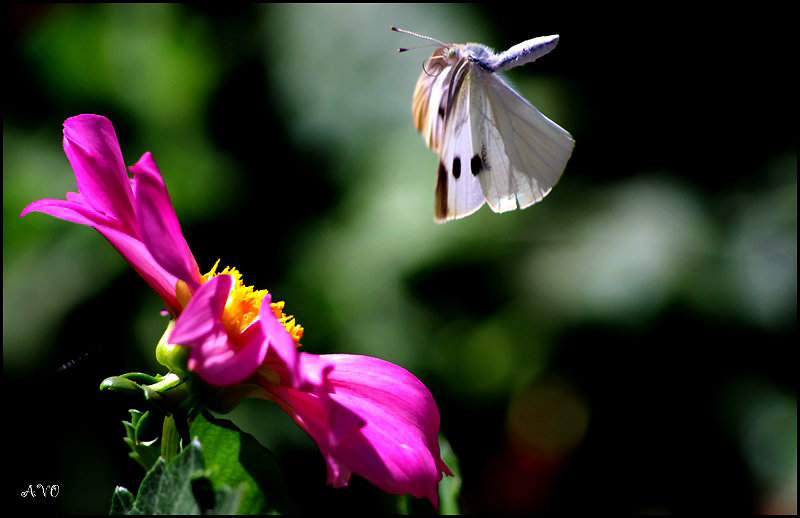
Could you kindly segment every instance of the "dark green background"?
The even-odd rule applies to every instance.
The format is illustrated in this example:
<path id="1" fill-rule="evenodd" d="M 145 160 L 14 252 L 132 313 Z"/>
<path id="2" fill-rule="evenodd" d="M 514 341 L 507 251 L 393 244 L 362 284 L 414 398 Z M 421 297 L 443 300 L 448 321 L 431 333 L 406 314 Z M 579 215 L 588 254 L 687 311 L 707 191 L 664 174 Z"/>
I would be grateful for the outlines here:
<path id="1" fill-rule="evenodd" d="M 126 454 L 121 423 L 131 402 L 97 389 L 102 378 L 131 371 L 161 372 L 152 352 L 165 326 L 158 298 L 95 231 L 37 214 L 18 218 L 27 203 L 76 189 L 61 146 L 61 124 L 69 115 L 104 114 L 114 123 L 127 165 L 149 150 L 161 169 L 188 241 L 204 272 L 216 261 L 239 268 L 248 284 L 268 289 L 305 328 L 304 351 L 366 354 L 404 365 L 428 385 L 441 408 L 442 429 L 462 462 L 464 511 L 796 512 L 796 212 L 796 40 L 784 26 L 791 14 L 759 5 L 759 11 L 714 11 L 670 3 L 666 8 L 533 7 L 533 14 L 491 6 L 447 5 L 264 6 L 208 7 L 180 5 L 4 5 L 3 248 L 4 501 L 25 513 L 45 508 L 70 513 L 107 513 L 115 484 L 138 488 L 142 470 Z M 478 41 L 500 50 L 534 36 L 559 33 L 559 46 L 539 61 L 508 73 L 520 93 L 576 137 L 576 149 L 561 181 L 542 204 L 498 216 L 486 208 L 464 220 L 438 225 L 432 221 L 436 158 L 412 127 L 410 103 L 415 82 L 433 46 L 398 55 L 395 48 L 427 43 L 388 31 L 393 24 L 450 42 Z M 253 400 L 228 416 L 279 455 L 296 502 L 304 512 L 367 509 L 386 504 L 380 493 L 356 476 L 348 489 L 325 488 L 325 466 L 314 444 L 275 405 Z M 39 483 L 61 486 L 56 499 L 21 497 L 21 491 Z"/>

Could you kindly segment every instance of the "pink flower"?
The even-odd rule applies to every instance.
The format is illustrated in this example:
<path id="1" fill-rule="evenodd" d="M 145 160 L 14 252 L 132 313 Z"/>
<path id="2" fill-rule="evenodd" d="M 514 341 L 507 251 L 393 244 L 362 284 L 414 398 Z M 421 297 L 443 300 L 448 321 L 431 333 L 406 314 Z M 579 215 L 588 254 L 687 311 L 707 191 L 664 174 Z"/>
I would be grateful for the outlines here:
<path id="1" fill-rule="evenodd" d="M 360 475 L 387 492 L 425 497 L 438 507 L 437 484 L 444 474 L 452 474 L 441 459 L 438 443 L 439 413 L 432 395 L 419 380 L 403 368 L 380 359 L 356 355 L 315 355 L 297 350 L 304 329 L 283 313 L 283 302 L 274 303 L 267 290 L 256 290 L 243 284 L 238 270 L 227 268 L 202 275 L 183 236 L 164 183 L 149 152 L 130 168 L 134 178 L 128 178 L 114 129 L 108 119 L 95 115 L 79 115 L 64 122 L 64 149 L 76 175 L 79 193 L 67 193 L 67 200 L 39 200 L 26 207 L 21 216 L 37 211 L 76 223 L 92 226 L 107 239 L 162 298 L 175 324 L 167 345 L 190 348 L 186 367 L 207 383 L 223 389 L 245 384 L 255 387 L 250 396 L 275 401 L 316 441 L 327 463 L 328 481 L 336 487 L 347 485 L 352 472 Z"/>

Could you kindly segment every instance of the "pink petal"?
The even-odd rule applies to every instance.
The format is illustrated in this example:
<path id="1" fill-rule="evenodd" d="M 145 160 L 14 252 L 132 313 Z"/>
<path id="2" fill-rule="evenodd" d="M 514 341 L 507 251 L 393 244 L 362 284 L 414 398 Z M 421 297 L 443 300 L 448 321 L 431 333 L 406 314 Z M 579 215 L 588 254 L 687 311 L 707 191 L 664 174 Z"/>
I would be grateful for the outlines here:
<path id="1" fill-rule="evenodd" d="M 204 340 L 208 335 L 213 333 L 217 325 L 221 326 L 220 318 L 234 281 L 230 275 L 221 275 L 211 279 L 196 292 L 177 320 L 168 343 L 179 345 L 190 345 Z"/>
<path id="2" fill-rule="evenodd" d="M 108 217 L 97 212 L 88 205 L 79 193 L 67 193 L 67 201 L 50 199 L 39 200 L 30 204 L 22 211 L 21 218 L 32 212 L 41 212 L 67 221 L 92 227 L 105 237 L 162 299 L 172 314 L 177 315 L 182 310 L 175 294 L 176 277 L 165 270 L 155 261 L 149 251 L 139 239 L 121 228 L 120 223 L 114 218 Z"/>
<path id="3" fill-rule="evenodd" d="M 280 404 L 317 443 L 327 462 L 329 482 L 338 487 L 347 484 L 351 473 L 357 473 L 385 491 L 393 493 L 408 493 L 418 497 L 427 497 L 438 507 L 438 483 L 444 473 L 451 474 L 440 456 L 438 444 L 439 414 L 432 396 L 420 381 L 403 368 L 376 358 L 353 355 L 321 355 L 320 361 L 334 367 L 326 372 L 326 385 L 315 391 L 306 391 L 284 386 L 267 388 L 276 396 Z M 303 353 L 302 358 L 313 355 Z"/>
<path id="4" fill-rule="evenodd" d="M 155 260 L 168 272 L 189 284 L 193 292 L 200 283 L 201 279 L 196 261 L 183 235 L 169 196 L 160 173 L 149 152 L 144 154 L 136 165 L 129 167 L 135 178 L 137 190 L 136 197 L 138 224 L 142 239 Z"/>
<path id="5" fill-rule="evenodd" d="M 79 190 L 92 208 L 102 214 L 116 218 L 125 229 L 135 233 L 136 221 L 132 202 L 133 198 L 124 162 L 113 126 L 106 117 L 86 114 L 69 118 L 64 123 L 64 134 L 63 143 L 65 152 L 74 171 Z"/>
<path id="6" fill-rule="evenodd" d="M 236 344 L 232 342 L 222 324 L 220 319 L 229 293 L 233 285 L 233 278 L 228 275 L 220 275 L 201 285 L 176 321 L 175 327 L 169 339 L 169 344 L 189 346 L 191 350 L 187 366 L 209 384 L 220 386 L 231 385 L 243 381 L 258 368 L 266 355 L 268 343 L 260 326 L 252 325 L 238 336 Z"/>
<path id="7" fill-rule="evenodd" d="M 263 335 L 260 335 L 260 328 L 251 326 L 240 335 L 237 347 L 233 347 L 224 330 L 220 325 L 208 339 L 197 344 L 192 350 L 188 364 L 189 369 L 195 372 L 208 383 L 217 386 L 228 386 L 244 381 L 257 369 L 266 351 Z"/>
<path id="8" fill-rule="evenodd" d="M 41 212 L 52 216 L 61 219 L 75 223 L 90 226 L 94 226 L 99 223 L 105 225 L 111 225 L 116 224 L 116 220 L 100 214 L 83 202 L 79 203 L 69 200 L 69 195 L 74 193 L 68 193 L 68 200 L 44 199 L 33 202 L 26 207 L 19 216 L 23 217 L 32 212 Z"/>
<path id="9" fill-rule="evenodd" d="M 298 368 L 299 356 L 297 345 L 287 331 L 270 310 L 271 294 L 267 294 L 261 303 L 262 312 L 257 323 L 263 329 L 263 333 L 269 345 L 268 353 L 265 359 L 265 364 L 277 372 L 285 384 L 296 387 L 303 383 L 302 371 Z"/>
<path id="10" fill-rule="evenodd" d="M 96 224 L 94 226 L 114 247 L 129 263 L 134 269 L 161 298 L 172 315 L 178 315 L 181 311 L 181 306 L 176 295 L 176 286 L 177 278 L 162 268 L 154 259 L 144 244 L 136 238 L 110 227 Z"/>
<path id="11" fill-rule="evenodd" d="M 335 389 L 332 399 L 364 418 L 368 423 L 360 435 L 343 442 L 339 449 L 348 452 L 345 457 L 352 470 L 388 491 L 407 493 L 420 497 L 427 496 L 436 506 L 438 502 L 437 484 L 443 473 L 451 474 L 441 459 L 438 443 L 439 413 L 432 396 L 426 387 L 406 369 L 377 358 L 354 355 L 323 355 L 324 359 L 332 362 L 335 366 L 328 378 Z M 373 446 L 380 460 L 369 450 L 362 447 L 364 440 Z"/>

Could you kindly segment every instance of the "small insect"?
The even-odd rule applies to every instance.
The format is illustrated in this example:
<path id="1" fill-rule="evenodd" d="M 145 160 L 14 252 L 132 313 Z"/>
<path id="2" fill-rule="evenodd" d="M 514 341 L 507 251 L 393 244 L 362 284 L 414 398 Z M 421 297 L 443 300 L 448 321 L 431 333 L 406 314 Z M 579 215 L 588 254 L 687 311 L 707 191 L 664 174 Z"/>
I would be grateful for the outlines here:
<path id="1" fill-rule="evenodd" d="M 394 31 L 408 34 L 434 41 L 440 45 L 425 62 L 414 92 L 412 107 L 414 124 L 430 148 L 437 152 L 439 157 L 435 198 L 435 221 L 441 222 L 465 217 L 475 212 L 486 202 L 495 213 L 527 207 L 543 199 L 558 181 L 572 153 L 574 142 L 570 134 L 538 111 L 498 76 L 498 72 L 531 62 L 553 50 L 558 42 L 558 35 L 534 38 L 518 44 L 499 54 L 480 44 L 445 44 L 432 38 L 392 27 Z M 399 52 L 410 50 L 402 47 Z"/>
<path id="2" fill-rule="evenodd" d="M 56 368 L 55 372 L 61 372 L 71 368 L 75 366 L 80 362 L 84 360 L 89 356 L 89 352 L 84 352 L 78 356 L 64 363 L 57 368 Z"/>

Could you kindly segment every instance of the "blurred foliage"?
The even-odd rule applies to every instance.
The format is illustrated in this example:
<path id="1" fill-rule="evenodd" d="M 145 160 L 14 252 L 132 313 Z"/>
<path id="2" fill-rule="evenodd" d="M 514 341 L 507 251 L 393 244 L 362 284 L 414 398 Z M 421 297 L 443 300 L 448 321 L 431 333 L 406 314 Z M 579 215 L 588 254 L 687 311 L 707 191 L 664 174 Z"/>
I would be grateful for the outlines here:
<path id="1" fill-rule="evenodd" d="M 76 189 L 60 144 L 62 120 L 80 113 L 102 113 L 114 123 L 128 165 L 150 150 L 166 181 L 188 242 L 206 271 L 217 259 L 242 271 L 248 284 L 269 289 L 306 328 L 305 351 L 367 354 L 403 365 L 427 383 L 441 408 L 442 429 L 459 461 L 463 482 L 461 510 L 523 512 L 610 509 L 632 512 L 696 510 L 796 513 L 796 442 L 797 178 L 794 80 L 787 33 L 753 12 L 722 23 L 703 15 L 631 19 L 632 13 L 588 8 L 577 22 L 570 12 L 538 7 L 534 21 L 476 5 L 357 5 L 3 4 L 7 65 L 3 133 L 3 364 L 7 427 L 19 440 L 19 476 L 11 485 L 60 484 L 60 496 L 46 502 L 15 499 L 15 505 L 78 513 L 106 513 L 114 486 L 138 487 L 141 475 L 118 436 L 128 403 L 96 389 L 99 380 L 124 371 L 160 372 L 152 351 L 166 324 L 157 298 L 97 232 L 37 214 L 18 219 L 27 203 Z M 577 144 L 562 181 L 540 205 L 498 216 L 486 208 L 464 220 L 436 226 L 432 218 L 436 159 L 410 124 L 410 102 L 415 82 L 432 46 L 389 31 L 392 24 L 451 42 L 479 41 L 500 50 L 537 35 L 561 34 L 555 52 L 507 75 L 523 96 L 572 133 Z M 259 401 L 246 403 L 227 417 L 277 453 L 298 506 L 305 511 L 385 504 L 385 496 L 357 477 L 344 489 L 325 488 L 325 466 L 313 443 L 279 409 Z M 422 49 L 398 55 L 395 48 L 422 44 Z"/>

